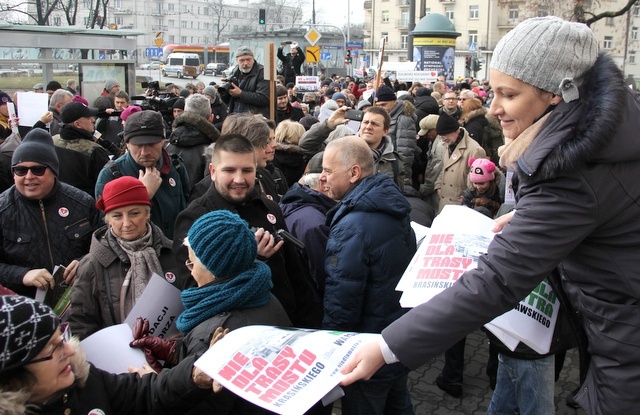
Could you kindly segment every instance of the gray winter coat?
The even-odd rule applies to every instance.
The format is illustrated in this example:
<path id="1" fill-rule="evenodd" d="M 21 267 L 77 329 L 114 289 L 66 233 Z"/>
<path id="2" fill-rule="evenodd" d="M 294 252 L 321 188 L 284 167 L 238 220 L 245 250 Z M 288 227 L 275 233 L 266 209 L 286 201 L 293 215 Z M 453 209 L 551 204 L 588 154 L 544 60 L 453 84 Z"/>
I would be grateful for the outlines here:
<path id="1" fill-rule="evenodd" d="M 402 363 L 414 368 L 443 352 L 465 335 L 513 307 L 558 266 L 562 272 L 562 287 L 574 309 L 579 313 L 589 344 L 590 363 L 585 381 L 575 399 L 587 414 L 615 414 L 636 413 L 640 402 L 640 294 L 640 185 L 638 177 L 640 170 L 640 106 L 634 94 L 624 86 L 622 74 L 611 58 L 603 53 L 588 73 L 580 89 L 580 99 L 569 103 L 561 102 L 550 115 L 529 147 L 517 161 L 517 211 L 502 233 L 497 235 L 489 247 L 488 253 L 480 258 L 478 268 L 465 274 L 454 286 L 413 310 L 383 331 L 383 337 Z"/>

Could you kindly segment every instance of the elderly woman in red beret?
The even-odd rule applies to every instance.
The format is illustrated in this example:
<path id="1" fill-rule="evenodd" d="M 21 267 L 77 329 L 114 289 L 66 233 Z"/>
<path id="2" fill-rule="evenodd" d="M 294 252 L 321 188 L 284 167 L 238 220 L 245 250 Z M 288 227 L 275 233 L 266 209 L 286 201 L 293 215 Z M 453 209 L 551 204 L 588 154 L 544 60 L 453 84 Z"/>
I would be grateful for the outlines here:
<path id="1" fill-rule="evenodd" d="M 150 222 L 150 200 L 146 189 L 142 182 L 133 177 L 124 176 L 108 183 L 96 205 L 105 215 L 106 226 L 99 229 L 93 235 L 89 254 L 84 257 L 79 265 L 78 276 L 71 295 L 71 306 L 66 317 L 76 335 L 82 339 L 103 328 L 123 322 L 146 287 L 153 273 L 160 275 L 170 282 L 175 280 L 175 262 L 171 252 L 172 241 L 165 237 L 160 228 Z"/>

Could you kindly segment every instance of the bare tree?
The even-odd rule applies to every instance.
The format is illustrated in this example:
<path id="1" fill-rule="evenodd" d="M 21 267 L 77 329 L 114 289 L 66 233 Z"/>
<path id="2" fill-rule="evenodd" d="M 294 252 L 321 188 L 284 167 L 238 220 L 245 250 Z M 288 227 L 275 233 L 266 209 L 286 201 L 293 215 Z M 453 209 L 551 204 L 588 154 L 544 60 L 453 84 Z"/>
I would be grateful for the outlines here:
<path id="1" fill-rule="evenodd" d="M 628 0 L 626 5 L 622 8 L 616 11 L 607 11 L 597 14 L 592 11 L 589 11 L 585 6 L 586 0 L 576 0 L 575 5 L 575 20 L 584 23 L 588 26 L 602 19 L 611 17 L 609 18 L 617 17 L 623 15 L 629 11 L 632 6 L 638 3 L 638 0 Z"/>
<path id="2" fill-rule="evenodd" d="M 49 17 L 56 8 L 58 6 L 59 0 L 33 0 L 29 1 L 22 1 L 15 3 L 4 1 L 0 4 L 0 11 L 4 16 L 5 13 L 12 14 L 16 16 L 22 16 L 27 18 L 28 24 L 32 24 L 35 22 L 36 25 L 45 26 L 49 25 Z M 17 20 L 22 20 L 18 18 Z"/>
<path id="3" fill-rule="evenodd" d="M 228 6 L 224 2 L 223 0 L 212 0 L 208 3 L 209 5 L 209 12 L 212 17 L 213 33 L 215 33 L 215 38 L 211 40 L 217 45 L 220 43 L 221 36 L 224 30 L 229 26 L 231 21 L 233 17 L 233 14 Z"/>

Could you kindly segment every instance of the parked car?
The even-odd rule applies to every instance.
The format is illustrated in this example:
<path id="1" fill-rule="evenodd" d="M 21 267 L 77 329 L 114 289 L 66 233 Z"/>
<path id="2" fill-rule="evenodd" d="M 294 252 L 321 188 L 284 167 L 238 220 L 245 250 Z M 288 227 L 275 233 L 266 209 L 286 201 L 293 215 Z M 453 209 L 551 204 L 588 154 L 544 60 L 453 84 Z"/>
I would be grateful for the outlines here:
<path id="1" fill-rule="evenodd" d="M 205 66 L 203 73 L 205 75 L 221 75 L 223 72 L 227 67 L 227 65 L 223 63 L 210 63 Z"/>
<path id="2" fill-rule="evenodd" d="M 152 61 L 154 62 L 147 63 L 140 65 L 140 69 L 155 70 L 157 70 L 162 69 L 162 65 L 161 62 L 157 61 Z"/>
<path id="3" fill-rule="evenodd" d="M 222 75 L 220 75 L 224 78 L 228 78 L 232 75 L 235 70 L 237 65 L 234 65 L 222 71 Z"/>

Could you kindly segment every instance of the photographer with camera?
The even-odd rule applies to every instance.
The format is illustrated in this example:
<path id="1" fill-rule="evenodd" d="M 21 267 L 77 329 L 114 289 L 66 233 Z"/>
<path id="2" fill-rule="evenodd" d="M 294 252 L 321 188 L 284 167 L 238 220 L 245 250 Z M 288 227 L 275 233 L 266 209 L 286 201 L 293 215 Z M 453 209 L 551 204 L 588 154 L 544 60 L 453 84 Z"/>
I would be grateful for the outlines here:
<path id="1" fill-rule="evenodd" d="M 230 78 L 221 80 L 224 82 L 218 89 L 220 96 L 228 107 L 229 113 L 233 113 L 250 112 L 256 114 L 261 114 L 267 118 L 269 115 L 269 81 L 264 79 L 264 67 L 255 61 L 253 51 L 245 46 L 241 46 L 236 50 L 235 57 L 237 66 Z"/>
<path id="2" fill-rule="evenodd" d="M 285 85 L 296 81 L 295 76 L 302 76 L 301 65 L 305 62 L 305 57 L 299 48 L 298 43 L 290 41 L 286 41 L 281 43 L 277 51 L 277 56 L 280 61 L 282 61 L 283 67 L 283 75 L 285 79 Z M 286 55 L 283 53 L 283 49 L 286 45 L 290 45 L 290 52 Z"/>

